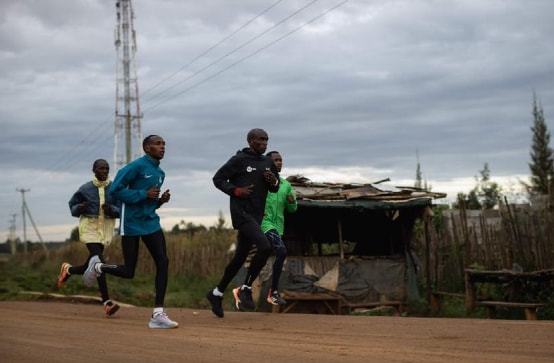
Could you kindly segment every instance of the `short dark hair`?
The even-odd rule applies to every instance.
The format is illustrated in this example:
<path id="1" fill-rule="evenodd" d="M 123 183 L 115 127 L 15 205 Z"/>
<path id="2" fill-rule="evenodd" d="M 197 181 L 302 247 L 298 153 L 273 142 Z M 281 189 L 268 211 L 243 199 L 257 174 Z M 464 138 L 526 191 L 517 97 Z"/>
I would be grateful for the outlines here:
<path id="1" fill-rule="evenodd" d="M 156 137 L 160 137 L 159 135 L 151 134 L 144 138 L 143 142 L 142 143 L 143 150 L 145 147 L 145 146 L 149 144 L 152 138 Z"/>
<path id="2" fill-rule="evenodd" d="M 267 132 L 264 130 L 260 128 L 254 128 L 249 131 L 247 135 L 247 140 L 248 142 L 258 134 L 261 133 L 263 133 L 267 135 Z"/>
<path id="3" fill-rule="evenodd" d="M 104 159 L 98 159 L 93 162 L 93 169 L 95 169 L 98 165 L 99 163 L 104 162 L 108 165 L 109 168 L 109 163 Z"/>
<path id="4" fill-rule="evenodd" d="M 280 154 L 280 152 L 276 151 L 271 151 L 265 154 L 267 155 L 265 156 L 270 157 L 274 154 Z"/>

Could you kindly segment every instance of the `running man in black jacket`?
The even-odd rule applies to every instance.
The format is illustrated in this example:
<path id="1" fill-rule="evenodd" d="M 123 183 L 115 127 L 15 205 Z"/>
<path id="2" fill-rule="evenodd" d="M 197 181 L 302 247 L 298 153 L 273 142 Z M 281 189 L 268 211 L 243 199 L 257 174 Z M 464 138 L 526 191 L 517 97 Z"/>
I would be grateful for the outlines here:
<path id="1" fill-rule="evenodd" d="M 252 299 L 251 286 L 265 264 L 272 250 L 271 245 L 262 231 L 261 224 L 264 215 L 265 203 L 268 191 L 275 192 L 279 189 L 279 176 L 276 168 L 271 158 L 264 156 L 267 147 L 268 139 L 267 133 L 261 129 L 251 129 L 246 137 L 249 147 L 239 151 L 232 157 L 218 170 L 213 178 L 214 185 L 219 189 L 230 196 L 230 208 L 233 228 L 238 230 L 237 244 L 234 257 L 227 266 L 223 276 L 216 288 L 208 292 L 207 297 L 212 307 L 213 313 L 220 318 L 224 316 L 222 305 L 223 294 L 228 285 L 244 263 L 253 244 L 257 246 L 257 252 L 253 258 L 247 273 L 244 285 L 233 290 L 237 310 L 255 310 L 255 305 Z"/>

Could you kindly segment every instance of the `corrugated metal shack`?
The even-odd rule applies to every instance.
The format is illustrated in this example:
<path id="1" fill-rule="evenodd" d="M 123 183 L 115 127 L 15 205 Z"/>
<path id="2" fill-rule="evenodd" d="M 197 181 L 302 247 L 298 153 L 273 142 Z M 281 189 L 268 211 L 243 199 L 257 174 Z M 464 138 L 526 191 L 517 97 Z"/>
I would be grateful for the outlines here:
<path id="1" fill-rule="evenodd" d="M 285 311 L 311 312 L 329 312 L 336 313 L 354 308 L 386 305 L 393 306 L 400 310 L 407 302 L 410 294 L 417 295 L 415 280 L 415 256 L 409 251 L 415 222 L 432 204 L 433 199 L 446 197 L 441 193 L 434 193 L 411 187 L 394 187 L 379 183 L 366 184 L 316 183 L 299 176 L 288 177 L 296 192 L 298 203 L 297 213 L 286 215 L 284 239 L 289 253 L 280 283 L 289 301 Z M 265 297 L 269 287 L 272 259 L 261 273 L 261 296 Z M 319 302 L 318 294 L 322 296 Z M 335 302 L 339 304 L 331 306 Z"/>

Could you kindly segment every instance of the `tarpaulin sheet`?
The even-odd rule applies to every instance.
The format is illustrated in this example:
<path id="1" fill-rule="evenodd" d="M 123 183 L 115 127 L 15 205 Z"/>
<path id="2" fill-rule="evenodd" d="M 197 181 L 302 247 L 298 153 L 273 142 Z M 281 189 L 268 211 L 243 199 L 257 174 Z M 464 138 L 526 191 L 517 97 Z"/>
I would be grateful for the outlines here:
<path id="1" fill-rule="evenodd" d="M 372 258 L 368 259 L 356 258 L 342 260 L 337 257 L 298 257 L 292 256 L 287 259 L 280 281 L 280 291 L 284 290 L 308 292 L 334 292 L 340 294 L 348 303 L 372 303 L 380 301 L 406 301 L 406 261 L 402 258 Z M 262 282 L 262 290 L 267 291 L 271 282 L 271 274 L 273 259 L 270 259 L 260 275 Z"/>

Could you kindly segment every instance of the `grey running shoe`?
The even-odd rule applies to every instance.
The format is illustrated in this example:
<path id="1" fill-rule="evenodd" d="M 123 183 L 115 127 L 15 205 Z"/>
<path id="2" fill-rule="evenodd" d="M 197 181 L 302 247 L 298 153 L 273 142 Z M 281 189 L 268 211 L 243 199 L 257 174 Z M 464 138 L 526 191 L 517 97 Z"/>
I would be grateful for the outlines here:
<path id="1" fill-rule="evenodd" d="M 150 319 L 148 326 L 152 329 L 168 329 L 177 328 L 179 324 L 177 322 L 173 321 L 169 318 L 165 312 L 162 312 L 157 314 Z"/>
<path id="2" fill-rule="evenodd" d="M 222 318 L 224 317 L 224 313 L 223 309 L 222 304 L 223 297 L 220 297 L 213 294 L 213 291 L 209 291 L 206 296 L 211 305 L 211 309 L 212 311 L 217 317 Z"/>
<path id="3" fill-rule="evenodd" d="M 233 294 L 235 302 L 235 308 L 239 311 L 255 311 L 255 306 L 254 302 L 252 298 L 252 292 L 251 288 L 243 286 L 243 287 L 233 289 Z"/>
<path id="4" fill-rule="evenodd" d="M 88 266 L 82 276 L 83 282 L 87 287 L 92 287 L 95 283 L 97 281 L 97 277 L 101 275 L 100 274 L 96 272 L 95 266 L 97 263 L 101 263 L 100 258 L 96 255 L 89 260 Z"/>
<path id="5" fill-rule="evenodd" d="M 275 291 L 274 291 L 269 294 L 266 301 L 270 304 L 275 305 L 285 305 L 287 304 L 286 300 L 282 298 L 282 297 L 276 289 Z"/>

